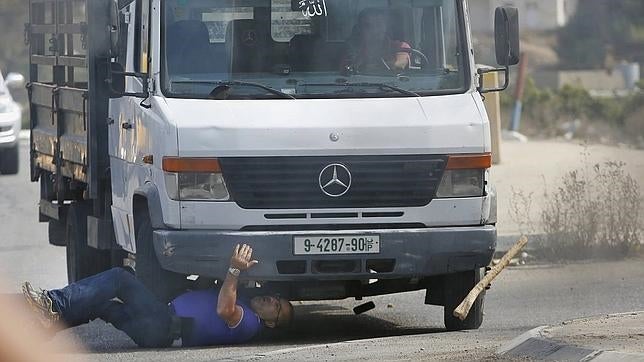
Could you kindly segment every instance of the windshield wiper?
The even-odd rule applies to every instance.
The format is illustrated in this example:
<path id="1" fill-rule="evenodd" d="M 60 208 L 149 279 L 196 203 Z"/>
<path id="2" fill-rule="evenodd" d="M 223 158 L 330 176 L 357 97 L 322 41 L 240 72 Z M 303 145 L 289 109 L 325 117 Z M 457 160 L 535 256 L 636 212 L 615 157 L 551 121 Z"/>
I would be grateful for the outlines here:
<path id="1" fill-rule="evenodd" d="M 292 95 L 283 92 L 260 83 L 248 82 L 244 81 L 232 80 L 228 81 L 220 80 L 209 81 L 203 80 L 182 80 L 180 81 L 172 81 L 172 83 L 179 84 L 197 84 L 216 85 L 219 87 L 224 87 L 243 86 L 254 87 L 262 89 L 274 95 L 281 97 L 285 99 L 298 99 Z M 221 91 L 225 91 L 227 89 L 222 88 Z"/>
<path id="2" fill-rule="evenodd" d="M 346 87 L 373 87 L 392 90 L 408 96 L 421 97 L 418 93 L 408 90 L 403 89 L 398 87 L 383 83 L 360 82 L 362 83 L 309 83 L 299 85 L 301 86 L 307 86 L 316 87 L 314 86 L 323 87 L 329 86 Z"/>

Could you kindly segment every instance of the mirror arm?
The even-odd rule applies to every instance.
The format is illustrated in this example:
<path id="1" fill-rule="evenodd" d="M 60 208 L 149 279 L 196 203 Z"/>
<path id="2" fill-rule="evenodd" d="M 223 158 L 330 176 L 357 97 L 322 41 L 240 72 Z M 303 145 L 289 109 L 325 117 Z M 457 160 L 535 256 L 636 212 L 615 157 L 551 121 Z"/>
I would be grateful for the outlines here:
<path id="1" fill-rule="evenodd" d="M 110 69 L 108 72 L 108 76 L 105 82 L 108 86 L 109 90 L 114 94 L 118 93 L 122 96 L 131 96 L 141 98 L 149 98 L 150 94 L 147 88 L 148 79 L 148 74 L 136 72 L 126 72 L 114 71 Z M 142 82 L 145 90 L 142 92 L 127 92 L 121 93 L 114 89 L 112 85 L 112 81 L 113 75 L 122 75 L 126 77 L 130 76 L 131 77 L 139 78 Z"/>
<path id="2" fill-rule="evenodd" d="M 118 93 L 121 96 L 130 96 L 140 98 L 148 98 L 149 96 L 149 92 L 145 91 L 146 92 L 127 92 L 121 93 L 117 91 L 112 87 L 112 83 L 111 79 L 106 79 L 106 84 L 107 82 L 110 91 L 114 94 Z"/>
<path id="3" fill-rule="evenodd" d="M 477 86 L 477 91 L 482 94 L 486 93 L 495 92 L 501 92 L 507 89 L 509 85 L 510 77 L 510 69 L 507 65 L 502 68 L 493 68 L 485 69 L 481 68 L 476 71 L 479 76 L 480 82 L 478 88 Z M 493 73 L 495 72 L 503 72 L 505 76 L 504 83 L 501 87 L 492 88 L 488 89 L 484 88 L 483 79 L 483 75 L 489 73 Z"/>
<path id="4" fill-rule="evenodd" d="M 127 76 L 139 78 L 143 80 L 147 80 L 149 74 L 137 72 L 125 72 L 115 71 L 111 71 L 111 74 L 123 75 L 127 77 L 129 77 Z"/>

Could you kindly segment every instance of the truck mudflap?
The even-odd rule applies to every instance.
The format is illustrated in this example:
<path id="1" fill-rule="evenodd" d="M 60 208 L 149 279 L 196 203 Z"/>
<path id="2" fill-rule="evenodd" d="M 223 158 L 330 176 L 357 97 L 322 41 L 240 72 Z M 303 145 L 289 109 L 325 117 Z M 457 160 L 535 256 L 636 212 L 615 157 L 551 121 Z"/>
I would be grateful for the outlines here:
<path id="1" fill-rule="evenodd" d="M 476 269 L 489 265 L 496 246 L 496 228 L 490 224 L 486 226 L 430 228 L 391 230 L 312 231 L 300 232 L 229 232 L 205 230 L 155 230 L 153 239 L 157 256 L 162 268 L 178 273 L 198 275 L 215 278 L 223 278 L 228 270 L 230 254 L 236 244 L 248 244 L 252 246 L 254 256 L 260 263 L 242 275 L 242 280 L 267 281 L 358 280 L 383 279 L 420 278 Z M 308 236 L 315 238 L 321 235 L 327 236 L 366 235 L 379 236 L 379 253 L 365 254 L 305 255 L 295 255 L 295 239 Z"/>

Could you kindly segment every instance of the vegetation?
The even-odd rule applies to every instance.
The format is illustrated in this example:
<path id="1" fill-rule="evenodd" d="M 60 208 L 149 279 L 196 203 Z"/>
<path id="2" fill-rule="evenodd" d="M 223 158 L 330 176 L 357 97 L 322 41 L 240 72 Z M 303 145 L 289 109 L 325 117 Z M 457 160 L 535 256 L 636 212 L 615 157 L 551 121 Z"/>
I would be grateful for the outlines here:
<path id="1" fill-rule="evenodd" d="M 563 67 L 578 69 L 597 69 L 604 68 L 611 69 L 617 61 L 625 60 L 644 63 L 644 2 L 640 0 L 623 0 L 617 1 L 595 0 L 579 1 L 577 12 L 568 25 L 559 31 L 559 45 L 558 50 Z"/>
<path id="2" fill-rule="evenodd" d="M 556 90 L 538 88 L 532 79 L 527 79 L 523 102 L 523 128 L 521 131 L 533 136 L 552 137 L 559 136 L 569 130 L 565 125 L 574 122 L 581 122 L 584 126 L 575 128 L 575 135 L 592 141 L 593 133 L 588 133 L 591 128 L 599 129 L 603 132 L 613 133 L 615 140 L 637 144 L 644 134 L 635 130 L 644 129 L 644 106 L 644 93 L 637 92 L 621 97 L 594 97 L 586 90 L 582 88 L 568 85 Z M 514 103 L 512 92 L 505 92 L 502 96 L 502 104 L 507 114 L 511 114 L 510 110 Z"/>
<path id="3" fill-rule="evenodd" d="M 513 190 L 509 213 L 524 234 L 534 234 L 533 238 L 539 246 L 537 256 L 552 261 L 613 258 L 621 258 L 638 253 L 641 248 L 642 234 L 643 228 L 641 210 L 642 199 L 637 181 L 625 171 L 623 162 L 608 162 L 591 166 L 586 162 L 581 168 L 570 171 L 562 178 L 553 190 L 546 189 L 543 196 L 545 207 L 539 212 L 540 221 L 530 219 L 533 193 Z"/>
<path id="4" fill-rule="evenodd" d="M 546 237 L 543 242 L 549 258 L 582 259 L 601 256 L 616 257 L 624 257 L 637 250 L 640 245 L 641 235 L 640 205 L 641 199 L 637 182 L 624 171 L 624 163 L 609 162 L 604 164 L 596 164 L 590 169 L 582 169 L 571 171 L 564 177 L 555 191 L 544 195 L 547 203 L 541 215 L 542 222 Z"/>

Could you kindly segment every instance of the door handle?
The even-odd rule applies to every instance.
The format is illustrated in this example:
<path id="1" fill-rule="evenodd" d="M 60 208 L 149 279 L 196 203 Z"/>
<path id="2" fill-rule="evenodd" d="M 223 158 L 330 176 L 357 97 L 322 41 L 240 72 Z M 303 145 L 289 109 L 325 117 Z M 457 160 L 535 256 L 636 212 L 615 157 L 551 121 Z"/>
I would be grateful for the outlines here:
<path id="1" fill-rule="evenodd" d="M 131 130 L 133 127 L 133 125 L 129 122 L 125 122 L 121 124 L 122 129 L 128 130 Z"/>

